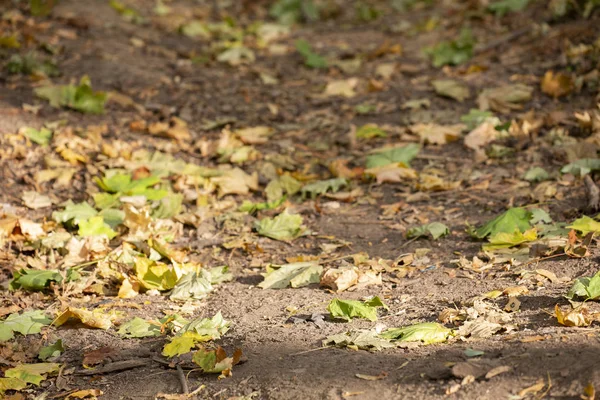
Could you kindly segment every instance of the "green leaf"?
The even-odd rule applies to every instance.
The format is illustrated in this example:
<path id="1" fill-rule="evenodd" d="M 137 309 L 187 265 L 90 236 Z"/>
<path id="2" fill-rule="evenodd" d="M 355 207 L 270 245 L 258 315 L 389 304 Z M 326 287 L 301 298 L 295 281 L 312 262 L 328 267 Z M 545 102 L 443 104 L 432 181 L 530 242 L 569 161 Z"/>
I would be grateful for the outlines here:
<path id="1" fill-rule="evenodd" d="M 286 210 L 274 218 L 264 218 L 256 223 L 256 229 L 259 235 L 268 237 L 272 239 L 283 241 L 289 241 L 297 238 L 303 233 L 304 227 L 302 226 L 303 220 L 302 216 L 295 214 L 291 214 Z"/>
<path id="2" fill-rule="evenodd" d="M 323 346 L 330 346 L 356 348 L 366 350 L 374 350 L 378 351 L 387 348 L 397 347 L 388 340 L 379 337 L 377 333 L 373 331 L 365 331 L 361 330 L 359 331 L 351 331 L 329 336 L 321 342 Z"/>
<path id="3" fill-rule="evenodd" d="M 178 280 L 169 297 L 172 300 L 178 300 L 183 301 L 191 299 L 199 300 L 207 297 L 208 293 L 213 292 L 213 287 L 211 283 L 211 273 L 203 269 L 200 269 L 200 273 L 195 272 L 191 272 L 184 275 Z"/>
<path id="4" fill-rule="evenodd" d="M 537 231 L 534 227 L 524 232 L 521 232 L 517 230 L 511 233 L 503 232 L 499 232 L 490 236 L 489 239 L 489 243 L 483 245 L 482 248 L 485 251 L 491 251 L 500 249 L 513 247 L 519 245 L 523 243 L 535 241 L 537 238 Z"/>
<path id="5" fill-rule="evenodd" d="M 107 208 L 100 211 L 99 215 L 103 218 L 105 223 L 112 228 L 115 228 L 123 223 L 125 216 L 124 211 L 116 209 L 111 208 Z"/>
<path id="6" fill-rule="evenodd" d="M 51 140 L 54 132 L 46 128 L 41 128 L 39 131 L 33 128 L 27 127 L 22 131 L 25 136 L 35 143 L 43 146 L 47 146 Z"/>
<path id="7" fill-rule="evenodd" d="M 372 321 L 377 321 L 377 307 L 382 307 L 387 308 L 377 296 L 367 302 L 363 302 L 354 300 L 342 300 L 335 298 L 330 302 L 327 308 L 333 318 L 345 319 L 345 320 L 350 321 L 354 318 L 363 318 Z"/>
<path id="8" fill-rule="evenodd" d="M 107 209 L 113 207 L 118 207 L 120 204 L 120 200 L 119 200 L 122 195 L 121 193 L 116 193 L 112 194 L 99 192 L 101 193 L 95 193 L 93 196 L 94 203 L 97 208 L 102 209 Z"/>
<path id="9" fill-rule="evenodd" d="M 479 239 L 483 239 L 489 235 L 493 236 L 500 232 L 513 233 L 516 229 L 520 232 L 524 232 L 530 228 L 531 226 L 530 220 L 532 216 L 531 212 L 523 208 L 510 208 L 510 209 L 472 232 L 471 235 Z"/>
<path id="10" fill-rule="evenodd" d="M 79 222 L 79 227 L 78 234 L 83 237 L 96 236 L 105 236 L 109 239 L 113 238 L 118 234 L 111 229 L 110 225 L 104 222 L 104 218 L 101 216 L 96 216 Z"/>
<path id="11" fill-rule="evenodd" d="M 591 232 L 600 232 L 600 222 L 599 222 L 588 216 L 583 216 L 575 221 L 570 225 L 566 227 L 580 232 L 584 236 Z"/>
<path id="12" fill-rule="evenodd" d="M 214 285 L 233 280 L 233 274 L 229 270 L 229 266 L 220 266 L 218 267 L 214 267 L 210 269 L 210 282 Z"/>
<path id="13" fill-rule="evenodd" d="M 73 109 L 84 113 L 101 114 L 104 112 L 104 105 L 108 96 L 103 92 L 93 92 L 90 81 L 88 77 L 84 76 L 80 81 L 79 86 L 71 85 L 52 85 L 40 87 L 35 90 L 36 95 L 41 98 L 48 100 L 51 106 L 56 108 L 65 107 Z"/>
<path id="14" fill-rule="evenodd" d="M 534 167 L 532 168 L 531 168 L 524 174 L 523 179 L 530 182 L 539 182 L 544 181 L 550 179 L 550 175 L 547 171 L 540 167 Z"/>
<path id="15" fill-rule="evenodd" d="M 75 204 L 69 200 L 66 205 L 64 210 L 59 212 L 57 211 L 53 212 L 52 215 L 53 219 L 58 222 L 63 223 L 71 222 L 74 225 L 78 225 L 82 221 L 88 220 L 93 217 L 99 213 L 92 206 L 85 202 Z"/>
<path id="16" fill-rule="evenodd" d="M 303 199 L 309 195 L 313 199 L 320 195 L 324 194 L 329 191 L 334 193 L 340 190 L 339 189 L 348 185 L 348 181 L 343 178 L 336 178 L 332 179 L 324 180 L 311 183 L 304 186 L 301 191 Z"/>
<path id="17" fill-rule="evenodd" d="M 35 364 L 21 364 L 16 367 L 5 370 L 5 378 L 15 378 L 27 383 L 31 383 L 39 386 L 40 383 L 47 378 L 45 375 L 51 373 L 58 372 L 61 364 L 55 363 L 39 363 Z"/>
<path id="18" fill-rule="evenodd" d="M 468 113 L 461 116 L 460 120 L 467 125 L 467 130 L 471 131 L 478 127 L 488 119 L 494 117 L 493 113 L 489 111 L 485 111 L 477 109 L 470 109 Z"/>
<path id="19" fill-rule="evenodd" d="M 600 171 L 600 159 L 586 158 L 588 159 L 581 159 L 566 165 L 561 169 L 561 173 L 566 174 L 570 174 L 582 177 L 592 172 Z"/>
<path id="20" fill-rule="evenodd" d="M 13 273 L 13 278 L 10 284 L 10 288 L 13 290 L 21 289 L 33 291 L 39 291 L 43 290 L 49 286 L 51 281 L 59 283 L 64 279 L 58 270 L 28 270 L 22 269 Z"/>
<path id="21" fill-rule="evenodd" d="M 600 299 L 600 271 L 592 277 L 583 277 L 577 278 L 566 296 L 568 299 L 572 300 L 575 298 L 581 298 L 584 300 L 596 300 Z"/>
<path id="22" fill-rule="evenodd" d="M 465 100 L 470 97 L 470 91 L 468 87 L 462 83 L 458 81 L 449 79 L 444 79 L 442 80 L 435 80 L 431 81 L 431 85 L 432 84 L 436 93 L 441 96 L 451 98 L 461 102 Z"/>
<path id="23" fill-rule="evenodd" d="M 121 336 L 127 338 L 133 338 L 156 337 L 161 335 L 161 328 L 159 324 L 150 322 L 138 317 L 134 317 L 134 318 L 122 324 L 120 328 L 117 333 Z"/>
<path id="24" fill-rule="evenodd" d="M 319 11 L 313 0 L 276 0 L 269 10 L 269 15 L 277 19 L 279 23 L 289 25 L 300 22 L 305 19 L 313 21 L 319 19 Z"/>
<path id="25" fill-rule="evenodd" d="M 28 311 L 21 314 L 14 313 L 8 316 L 4 321 L 0 321 L 0 342 L 9 340 L 14 337 L 14 331 L 24 335 L 40 333 L 43 326 L 49 325 L 52 321 L 46 317 L 44 312 L 40 310 L 36 310 L 34 311 Z"/>
<path id="26" fill-rule="evenodd" d="M 177 281 L 177 276 L 173 268 L 163 263 L 157 262 L 144 257 L 137 257 L 135 260 L 135 267 L 136 275 L 141 284 L 147 289 L 156 289 L 160 291 L 168 290 L 173 288 Z"/>
<path id="27" fill-rule="evenodd" d="M 19 391 L 26 388 L 27 387 L 27 383 L 17 378 L 0 378 L 0 394 L 2 394 L 6 391 L 8 390 L 12 390 Z"/>
<path id="28" fill-rule="evenodd" d="M 427 323 L 421 323 L 399 328 L 391 328 L 380 334 L 380 337 L 401 342 L 422 342 L 425 344 L 429 344 L 445 342 L 453 332 L 451 329 L 445 328 L 442 324 L 429 322 Z"/>
<path id="29" fill-rule="evenodd" d="M 304 58 L 304 62 L 307 67 L 312 68 L 328 68 L 328 63 L 326 59 L 313 51 L 311 45 L 307 41 L 303 39 L 298 39 L 295 44 L 297 50 Z"/>
<path id="30" fill-rule="evenodd" d="M 216 340 L 221 338 L 229 329 L 231 322 L 224 319 L 220 311 L 211 318 L 197 318 L 184 325 L 178 333 L 180 335 L 187 333 L 192 333 L 197 335 L 197 340 L 203 341 Z"/>
<path id="31" fill-rule="evenodd" d="M 457 39 L 452 41 L 444 41 L 439 43 L 435 46 L 427 51 L 432 57 L 432 62 L 433 66 L 438 67 L 445 65 L 459 65 L 469 60 L 473 55 L 475 40 L 470 29 L 464 28 Z"/>
<path id="32" fill-rule="evenodd" d="M 255 203 L 245 199 L 238 209 L 238 211 L 245 212 L 250 214 L 254 214 L 259 211 L 275 209 L 281 205 L 286 199 L 285 195 L 277 200 L 270 202 L 263 202 Z"/>
<path id="33" fill-rule="evenodd" d="M 194 353 L 192 359 L 201 369 L 204 373 L 222 373 L 219 378 L 228 376 L 230 375 L 230 371 L 234 365 L 238 363 L 242 354 L 240 349 L 235 351 L 232 357 L 227 357 L 225 352 L 220 346 L 216 349 L 212 350 L 200 349 Z"/>
<path id="34" fill-rule="evenodd" d="M 372 124 L 368 124 L 362 126 L 358 128 L 354 136 L 359 139 L 370 139 L 378 137 L 387 137 L 387 133 L 383 130 L 377 126 Z"/>
<path id="35" fill-rule="evenodd" d="M 313 283 L 319 283 L 323 267 L 314 262 L 299 262 L 295 263 L 287 264 L 277 268 L 270 268 L 265 275 L 265 280 L 256 286 L 266 289 L 283 289 L 289 286 L 294 288 L 306 286 Z"/>
<path id="36" fill-rule="evenodd" d="M 38 358 L 44 361 L 49 358 L 54 357 L 58 357 L 65 350 L 63 346 L 62 339 L 58 339 L 56 342 L 51 345 L 43 347 L 39 350 Z"/>
<path id="37" fill-rule="evenodd" d="M 153 212 L 152 216 L 157 219 L 167 219 L 172 218 L 176 216 L 181 212 L 182 208 L 183 198 L 183 194 L 169 192 L 169 193 L 160 200 L 159 205 Z"/>
<path id="38" fill-rule="evenodd" d="M 510 12 L 515 12 L 520 11 L 527 7 L 529 0 L 500 0 L 492 3 L 488 5 L 488 10 L 493 13 L 498 17 L 502 17 L 506 14 Z"/>
<path id="39" fill-rule="evenodd" d="M 449 234 L 449 229 L 444 223 L 434 222 L 417 227 L 409 229 L 407 232 L 407 238 L 425 237 L 430 233 L 435 241 L 436 240 Z"/>
<path id="40" fill-rule="evenodd" d="M 46 16 L 50 14 L 53 8 L 57 4 L 57 0 L 29 0 L 30 11 L 33 16 Z"/>
<path id="41" fill-rule="evenodd" d="M 196 342 L 193 336 L 178 336 L 173 338 L 170 342 L 165 345 L 162 352 L 162 355 L 170 358 L 171 357 L 177 356 L 189 353 L 194 346 L 195 346 Z"/>
<path id="42" fill-rule="evenodd" d="M 420 150 L 420 145 L 413 143 L 404 146 L 381 150 L 368 156 L 366 162 L 366 168 L 371 168 L 389 165 L 396 163 L 403 163 L 406 167 L 410 166 L 410 162 L 416 157 Z"/>
<path id="43" fill-rule="evenodd" d="M 534 209 L 530 209 L 531 215 L 530 224 L 535 225 L 539 223 L 547 224 L 551 224 L 553 221 L 551 217 L 545 210 L 538 208 L 532 208 Z"/>

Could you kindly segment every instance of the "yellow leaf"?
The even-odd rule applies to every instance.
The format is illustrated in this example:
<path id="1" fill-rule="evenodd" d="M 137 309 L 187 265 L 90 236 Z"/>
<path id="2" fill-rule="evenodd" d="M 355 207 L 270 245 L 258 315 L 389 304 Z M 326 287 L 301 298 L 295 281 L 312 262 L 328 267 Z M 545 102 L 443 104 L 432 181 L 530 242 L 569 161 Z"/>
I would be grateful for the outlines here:
<path id="1" fill-rule="evenodd" d="M 555 307 L 555 311 L 558 323 L 562 325 L 572 327 L 576 327 L 589 326 L 593 321 L 593 317 L 588 313 L 588 309 L 582 305 L 576 308 L 565 313 L 563 313 L 558 304 Z"/>
<path id="2" fill-rule="evenodd" d="M 54 320 L 53 324 L 56 326 L 62 325 L 72 318 L 79 320 L 84 324 L 90 327 L 108 330 L 112 325 L 112 319 L 116 316 L 107 314 L 100 310 L 95 310 L 91 311 L 72 307 L 68 307 Z"/>
<path id="3" fill-rule="evenodd" d="M 123 281 L 120 288 L 119 287 L 118 297 L 121 298 L 132 298 L 138 295 L 140 287 L 139 283 L 135 282 L 133 283 L 128 279 L 127 278 L 123 280 Z"/>
<path id="4" fill-rule="evenodd" d="M 574 82 L 572 76 L 562 72 L 555 73 L 552 71 L 547 71 L 541 81 L 541 90 L 546 94 L 555 98 L 561 97 L 569 94 L 573 91 L 574 87 Z"/>

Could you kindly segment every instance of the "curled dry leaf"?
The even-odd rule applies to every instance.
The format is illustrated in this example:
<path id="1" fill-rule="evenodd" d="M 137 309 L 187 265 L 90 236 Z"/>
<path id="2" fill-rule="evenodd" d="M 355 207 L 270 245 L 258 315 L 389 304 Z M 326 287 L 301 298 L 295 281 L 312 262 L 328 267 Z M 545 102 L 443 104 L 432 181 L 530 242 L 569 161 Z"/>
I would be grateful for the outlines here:
<path id="1" fill-rule="evenodd" d="M 558 323 L 565 326 L 574 327 L 578 327 L 589 326 L 594 320 L 594 316 L 589 313 L 589 311 L 585 305 L 582 305 L 576 308 L 566 312 L 563 312 L 557 303 L 555 306 L 555 314 L 557 318 Z"/>

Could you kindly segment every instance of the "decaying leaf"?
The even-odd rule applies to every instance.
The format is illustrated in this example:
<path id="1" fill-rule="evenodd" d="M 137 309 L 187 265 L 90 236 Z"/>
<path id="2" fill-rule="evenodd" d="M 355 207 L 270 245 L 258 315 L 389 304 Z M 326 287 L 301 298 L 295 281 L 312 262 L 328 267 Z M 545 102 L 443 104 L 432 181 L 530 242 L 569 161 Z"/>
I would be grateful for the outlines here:
<path id="1" fill-rule="evenodd" d="M 392 348 L 397 346 L 388 340 L 379 337 L 378 332 L 362 330 L 360 331 L 354 331 L 346 332 L 330 336 L 323 340 L 322 345 L 327 346 L 345 347 L 353 349 L 360 349 L 372 351 L 379 351 L 386 348 Z"/>
<path id="2" fill-rule="evenodd" d="M 490 89 L 484 89 L 479 95 L 477 99 L 480 110 L 491 110 L 503 113 L 508 113 L 511 111 L 518 110 L 522 108 L 521 104 L 530 101 L 532 97 L 533 89 L 532 87 L 522 84 L 513 84 Z"/>
<path id="3" fill-rule="evenodd" d="M 462 102 L 470 97 L 470 92 L 468 87 L 460 82 L 455 80 L 446 79 L 444 80 L 433 80 L 431 83 L 434 88 L 436 93 L 441 96 L 452 98 L 460 102 Z"/>

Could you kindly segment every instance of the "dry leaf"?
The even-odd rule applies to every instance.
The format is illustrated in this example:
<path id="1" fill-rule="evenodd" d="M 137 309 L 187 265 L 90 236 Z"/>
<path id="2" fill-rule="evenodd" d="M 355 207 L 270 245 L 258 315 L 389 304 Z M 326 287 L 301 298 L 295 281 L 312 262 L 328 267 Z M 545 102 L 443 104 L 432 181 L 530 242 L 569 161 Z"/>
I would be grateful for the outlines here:
<path id="1" fill-rule="evenodd" d="M 351 78 L 344 80 L 335 80 L 328 83 L 325 89 L 325 96 L 340 96 L 344 97 L 349 98 L 356 96 L 355 88 L 358 84 L 358 78 Z"/>
<path id="2" fill-rule="evenodd" d="M 522 398 L 530 394 L 534 394 L 538 392 L 544 388 L 545 387 L 545 383 L 542 379 L 535 384 L 520 391 L 519 390 L 518 396 Z"/>
<path id="3" fill-rule="evenodd" d="M 462 124 L 447 125 L 447 126 L 430 123 L 426 124 L 420 123 L 409 127 L 410 131 L 418 135 L 423 143 L 427 143 L 441 145 L 458 140 L 460 137 L 461 133 L 466 127 L 466 125 Z"/>
<path id="4" fill-rule="evenodd" d="M 547 71 L 541 81 L 541 90 L 546 94 L 555 98 L 565 96 L 569 94 L 573 91 L 575 86 L 574 81 L 571 75 L 561 72 L 556 73 L 556 74 L 552 71 Z"/>
<path id="5" fill-rule="evenodd" d="M 555 307 L 555 312 L 557 319 L 558 323 L 565 326 L 574 327 L 579 327 L 588 326 L 594 321 L 593 316 L 590 315 L 588 310 L 586 306 L 582 305 L 565 313 L 563 313 L 558 304 Z"/>

